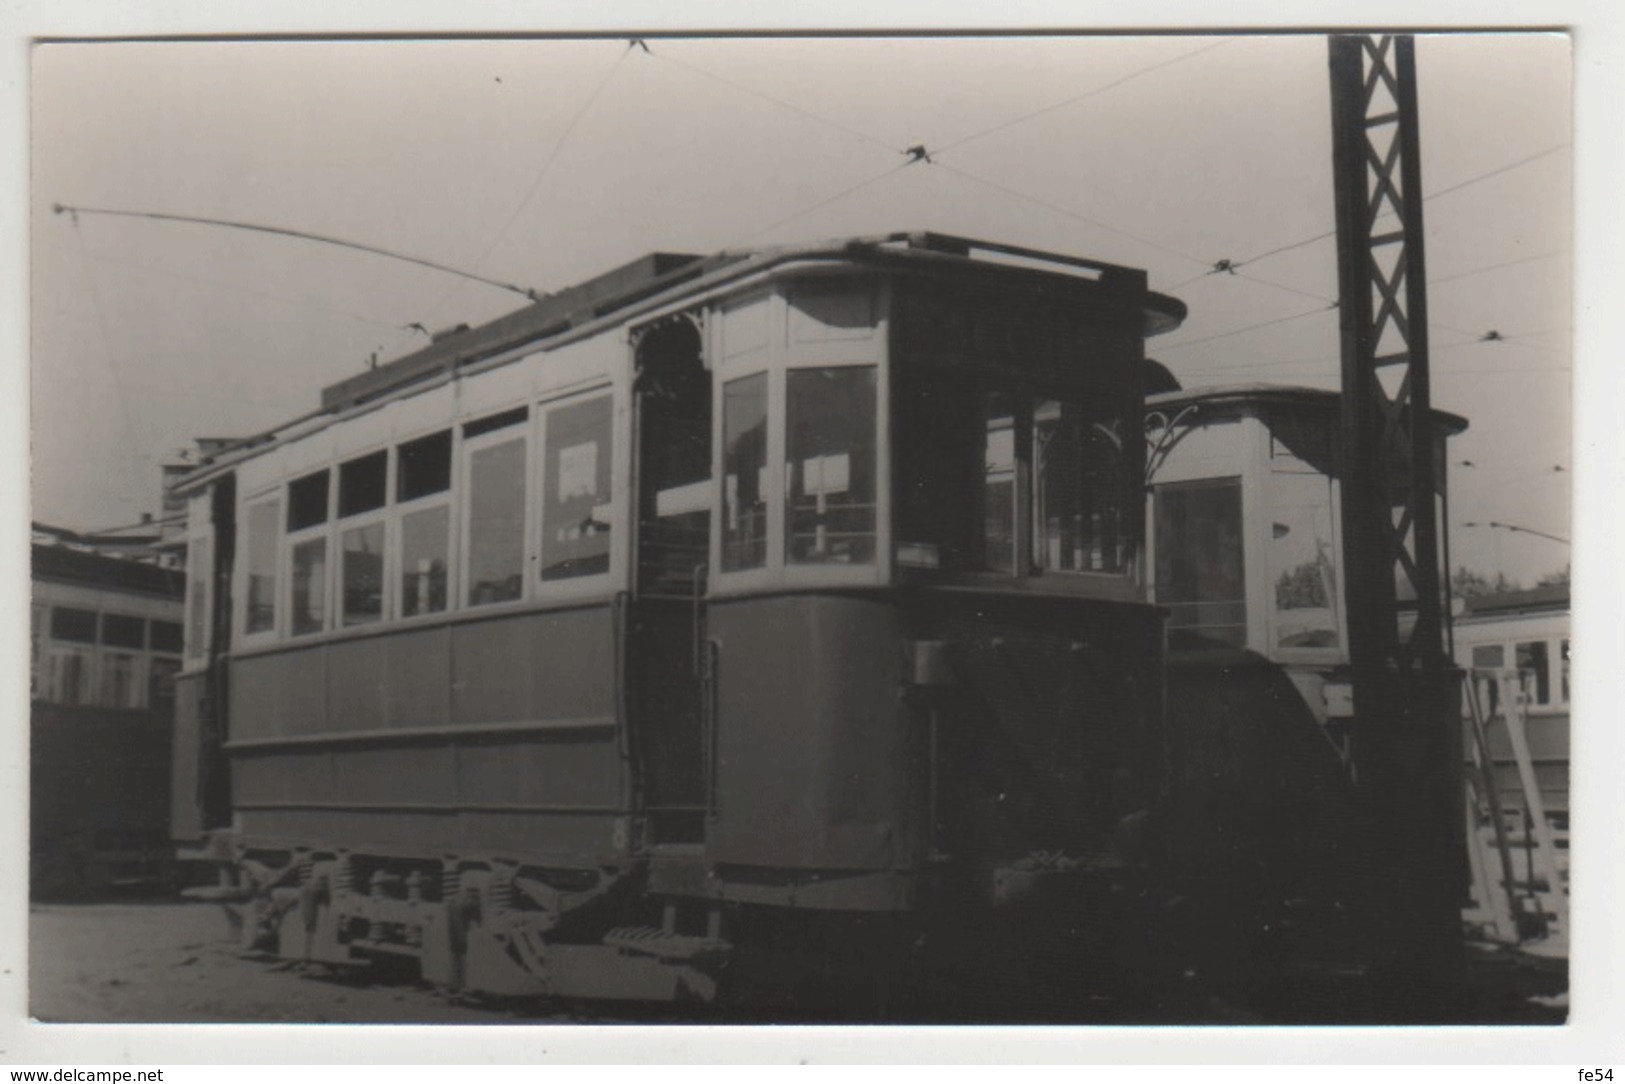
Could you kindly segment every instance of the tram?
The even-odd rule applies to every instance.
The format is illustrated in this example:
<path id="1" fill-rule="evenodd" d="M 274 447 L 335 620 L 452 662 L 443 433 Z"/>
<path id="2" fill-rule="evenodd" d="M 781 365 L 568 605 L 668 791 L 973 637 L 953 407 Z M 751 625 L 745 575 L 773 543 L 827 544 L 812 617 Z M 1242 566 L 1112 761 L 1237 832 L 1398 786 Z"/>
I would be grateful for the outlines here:
<path id="1" fill-rule="evenodd" d="M 1183 389 L 1164 387 L 1147 398 L 1150 578 L 1152 599 L 1169 613 L 1166 687 L 1171 786 L 1163 814 L 1170 827 L 1164 861 L 1181 870 L 1187 894 L 1206 914 L 1195 957 L 1236 984 L 1283 983 L 1283 976 L 1309 968 L 1362 967 L 1376 932 L 1357 925 L 1403 901 L 1404 885 L 1394 885 L 1387 906 L 1365 904 L 1373 832 L 1356 793 L 1350 635 L 1344 602 L 1345 538 L 1341 500 L 1340 395 L 1335 391 L 1285 385 L 1240 384 Z M 1431 429 L 1440 524 L 1446 524 L 1446 441 L 1466 429 L 1467 419 L 1435 409 Z M 1401 622 L 1408 605 L 1401 588 Z"/>
<path id="2" fill-rule="evenodd" d="M 1148 290 L 1143 270 L 931 233 L 894 235 L 700 257 L 657 253 L 324 390 L 321 410 L 214 456 L 180 484 L 189 506 L 185 669 L 179 680 L 176 777 L 195 802 L 177 812 L 176 839 L 228 865 L 248 940 L 288 956 L 335 963 L 406 958 L 429 981 L 500 994 L 708 1001 L 736 985 L 957 972 L 987 957 L 1016 980 L 1086 942 L 1122 939 L 1110 914 L 1165 779 L 1161 613 L 1146 600 L 1143 498 L 1144 339 L 1180 325 L 1183 303 Z"/>

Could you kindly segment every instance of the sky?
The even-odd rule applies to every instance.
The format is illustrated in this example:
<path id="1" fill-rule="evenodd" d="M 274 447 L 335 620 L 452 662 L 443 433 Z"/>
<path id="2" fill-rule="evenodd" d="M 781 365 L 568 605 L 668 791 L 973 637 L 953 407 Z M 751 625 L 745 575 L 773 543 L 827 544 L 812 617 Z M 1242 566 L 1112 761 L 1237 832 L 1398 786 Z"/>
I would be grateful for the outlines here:
<path id="1" fill-rule="evenodd" d="M 1147 345 L 1188 387 L 1249 380 L 1337 386 L 1336 248 L 1333 224 L 1326 44 L 1320 35 L 742 39 L 562 40 L 62 43 L 33 48 L 31 130 L 33 518 L 87 530 L 132 522 L 159 504 L 158 466 L 195 436 L 248 435 L 316 407 L 320 388 L 422 344 L 406 326 L 476 323 L 514 308 L 522 298 L 469 280 L 329 245 L 209 226 L 54 211 L 56 205 L 218 218 L 305 231 L 383 248 L 542 290 L 556 290 L 652 250 L 696 251 L 925 228 L 1132 264 L 1191 307 L 1184 327 Z M 1452 449 L 1453 561 L 1530 582 L 1567 564 L 1568 547 L 1532 534 L 1463 525 L 1496 521 L 1570 538 L 1571 81 L 1569 40 L 1557 34 L 1424 36 L 1418 47 L 1426 237 L 1435 405 L 1471 419 Z M 1242 264 L 1237 275 L 1205 273 L 1221 258 Z M 920 144 L 932 161 L 909 163 L 906 149 Z"/>

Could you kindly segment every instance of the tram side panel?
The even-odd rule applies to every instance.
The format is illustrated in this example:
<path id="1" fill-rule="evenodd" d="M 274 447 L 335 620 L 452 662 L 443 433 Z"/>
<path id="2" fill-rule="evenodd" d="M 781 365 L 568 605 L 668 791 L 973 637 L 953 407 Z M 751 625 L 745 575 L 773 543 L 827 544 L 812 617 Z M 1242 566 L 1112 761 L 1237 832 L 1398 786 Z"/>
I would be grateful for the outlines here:
<path id="1" fill-rule="evenodd" d="M 234 799 L 244 840 L 343 841 L 346 846 L 466 856 L 511 852 L 572 864 L 600 862 L 612 849 L 612 817 L 623 808 L 621 762 L 615 737 L 611 612 L 600 605 L 557 612 L 530 612 L 241 658 L 232 662 L 232 741 Z"/>
<path id="2" fill-rule="evenodd" d="M 710 636 L 717 645 L 717 693 L 715 817 L 708 836 L 709 858 L 720 864 L 792 870 L 882 871 L 909 867 L 918 851 L 918 819 L 909 808 L 906 758 L 910 744 L 900 725 L 898 696 L 902 647 L 893 607 L 877 599 L 807 595 L 786 595 L 712 603 L 709 614 Z"/>

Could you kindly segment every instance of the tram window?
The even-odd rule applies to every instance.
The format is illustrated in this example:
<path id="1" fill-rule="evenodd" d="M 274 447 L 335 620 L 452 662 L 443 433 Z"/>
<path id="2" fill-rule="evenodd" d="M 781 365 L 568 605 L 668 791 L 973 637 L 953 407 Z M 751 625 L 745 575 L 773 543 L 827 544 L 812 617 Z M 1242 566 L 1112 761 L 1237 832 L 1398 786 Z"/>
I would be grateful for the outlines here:
<path id="1" fill-rule="evenodd" d="M 1473 677 L 1481 699 L 1481 705 L 1486 714 L 1493 715 L 1499 710 L 1499 671 L 1505 667 L 1505 653 L 1502 645 L 1474 645 L 1471 653 Z"/>
<path id="2" fill-rule="evenodd" d="M 149 623 L 149 642 L 151 650 L 156 652 L 181 653 L 183 645 L 182 627 L 178 622 L 154 620 Z"/>
<path id="3" fill-rule="evenodd" d="M 345 627 L 378 621 L 383 615 L 383 592 L 384 580 L 383 557 L 385 526 L 381 521 L 343 531 L 342 539 L 342 565 L 341 574 L 342 596 L 341 622 Z"/>
<path id="4" fill-rule="evenodd" d="M 325 469 L 290 482 L 288 489 L 288 528 L 290 532 L 325 523 L 328 517 L 329 471 Z"/>
<path id="5" fill-rule="evenodd" d="M 1247 634 L 1243 549 L 1241 484 L 1238 478 L 1162 485 L 1155 492 L 1154 511 L 1156 546 L 1156 599 L 1171 611 L 1169 623 L 1172 642 L 1177 646 L 1246 646 Z"/>
<path id="6" fill-rule="evenodd" d="M 526 476 L 526 441 L 521 437 L 480 448 L 469 455 L 468 542 L 468 605 L 482 605 L 518 599 L 522 594 Z"/>
<path id="7" fill-rule="evenodd" d="M 451 482 L 452 433 L 448 430 L 399 445 L 398 460 L 397 500 L 403 502 L 449 490 Z"/>
<path id="8" fill-rule="evenodd" d="M 787 561 L 799 564 L 868 564 L 874 561 L 876 520 L 875 494 L 877 373 L 873 366 L 790 370 L 787 381 L 786 475 Z"/>
<path id="9" fill-rule="evenodd" d="M 292 590 L 291 617 L 293 635 L 301 635 L 323 631 L 326 623 L 327 573 L 327 541 L 325 537 L 318 537 L 296 544 L 292 550 L 292 565 L 291 586 Z"/>
<path id="10" fill-rule="evenodd" d="M 1518 642 L 1515 647 L 1516 663 L 1523 689 L 1530 698 L 1530 702 L 1536 705 L 1547 705 L 1551 703 L 1550 690 L 1550 675 L 1548 646 L 1545 641 Z"/>
<path id="11" fill-rule="evenodd" d="M 51 637 L 57 640 L 93 644 L 97 643 L 97 612 L 58 606 L 53 609 L 51 621 Z"/>
<path id="12" fill-rule="evenodd" d="M 443 611 L 447 604 L 447 576 L 450 511 L 447 505 L 442 505 L 404 514 L 401 519 L 401 616 L 406 617 Z"/>
<path id="13" fill-rule="evenodd" d="M 1024 575 L 1034 572 L 1121 573 L 1130 568 L 1138 546 L 1140 514 L 1122 424 L 1110 409 L 1081 398 L 1037 397 L 1001 382 L 904 368 L 895 387 L 898 564 L 939 570 Z"/>
<path id="14" fill-rule="evenodd" d="M 131 709 L 143 707 L 142 698 L 143 689 L 137 674 L 139 657 L 130 653 L 108 651 L 101 655 L 101 688 L 98 703 L 102 706 L 112 708 Z"/>
<path id="15" fill-rule="evenodd" d="M 1086 416 L 1079 404 L 1043 399 L 1034 407 L 1033 426 L 1035 487 L 1034 510 L 1037 566 L 1054 571 L 1081 572 L 1122 572 L 1132 555 L 1131 535 L 1125 529 L 1125 451 L 1118 421 Z"/>
<path id="16" fill-rule="evenodd" d="M 379 451 L 342 464 L 339 468 L 339 486 L 338 515 L 342 518 L 381 508 L 386 502 L 387 451 Z"/>
<path id="17" fill-rule="evenodd" d="M 465 439 L 471 438 L 526 422 L 529 416 L 528 407 L 520 407 L 469 422 L 463 425 L 463 435 Z"/>
<path id="18" fill-rule="evenodd" d="M 1560 645 L 1560 665 L 1561 695 L 1563 703 L 1570 703 L 1570 687 L 1569 683 L 1570 663 L 1570 653 L 1569 640 L 1563 639 Z"/>
<path id="19" fill-rule="evenodd" d="M 612 414 L 610 396 L 600 395 L 548 409 L 545 422 L 544 497 L 541 548 L 541 579 L 559 580 L 608 572 L 612 526 L 611 463 Z"/>
<path id="20" fill-rule="evenodd" d="M 722 569 L 728 571 L 762 567 L 766 564 L 767 544 L 767 374 L 761 373 L 727 382 L 723 388 L 724 490 L 723 494 Z"/>
<path id="21" fill-rule="evenodd" d="M 145 647 L 145 621 L 140 617 L 118 614 L 102 614 L 101 643 L 108 646 L 134 649 L 139 650 Z"/>
<path id="22" fill-rule="evenodd" d="M 983 456 L 984 460 L 982 568 L 1013 574 L 1016 570 L 1017 471 L 1016 456 L 1016 410 L 1011 396 L 1003 393 L 991 393 L 984 398 Z"/>
<path id="23" fill-rule="evenodd" d="M 1332 480 L 1294 458 L 1295 470 L 1277 465 L 1267 477 L 1271 528 L 1267 549 L 1273 596 L 1272 639 L 1277 648 L 1330 648 L 1340 644 L 1338 611 L 1339 593 L 1335 563 Z"/>
<path id="24" fill-rule="evenodd" d="M 279 500 L 270 500 L 251 506 L 247 512 L 246 575 L 246 602 L 245 631 L 251 634 L 274 629 L 277 586 L 277 551 L 280 510 Z"/>

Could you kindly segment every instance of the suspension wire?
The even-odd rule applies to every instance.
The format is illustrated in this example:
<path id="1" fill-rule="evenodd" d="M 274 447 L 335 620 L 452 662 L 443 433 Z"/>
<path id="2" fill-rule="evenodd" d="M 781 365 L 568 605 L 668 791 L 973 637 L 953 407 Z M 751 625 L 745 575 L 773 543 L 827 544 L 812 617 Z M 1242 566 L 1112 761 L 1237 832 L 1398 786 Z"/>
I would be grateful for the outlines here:
<path id="1" fill-rule="evenodd" d="M 1571 143 L 1565 142 L 1524 157 L 1515 161 L 1463 180 L 1439 190 L 1424 194 L 1423 203 L 1431 201 L 1508 172 L 1570 147 Z M 1336 236 L 1335 229 L 1277 247 L 1233 263 L 1238 268 L 1289 251 L 1297 249 Z M 1392 216 L 1392 211 L 1386 211 L 1379 219 Z"/>
<path id="2" fill-rule="evenodd" d="M 1151 239 L 1108 224 L 1099 220 L 1012 188 L 952 165 L 937 162 L 932 164 L 947 172 L 996 190 L 1018 199 L 1031 203 L 1163 252 L 1174 255 L 1191 262 L 1205 265 L 1207 261 L 1183 251 L 1160 243 Z"/>
<path id="3" fill-rule="evenodd" d="M 1224 38 L 1182 55 L 1140 69 L 1086 92 L 1006 121 L 945 144 L 934 149 L 934 153 L 942 154 L 1001 131 L 1055 111 L 1068 107 L 1116 88 L 1152 72 L 1184 62 L 1233 42 L 1235 38 Z"/>
<path id="4" fill-rule="evenodd" d="M 529 204 L 574 131 L 613 78 L 628 55 L 642 44 L 634 38 L 620 53 L 572 117 L 554 144 L 522 198 L 472 264 L 479 268 L 506 236 L 516 220 Z M 447 298 L 443 297 L 433 308 L 438 309 Z"/>
<path id="5" fill-rule="evenodd" d="M 1337 307 L 1334 303 L 1273 319 L 1256 323 L 1239 328 L 1205 337 L 1158 347 L 1158 353 L 1164 353 L 1243 334 L 1248 332 L 1281 324 L 1319 314 L 1333 312 Z"/>
<path id="6" fill-rule="evenodd" d="M 688 61 L 682 60 L 664 51 L 653 51 L 644 46 L 645 50 L 658 59 L 741 92 L 786 109 L 802 117 L 889 151 L 898 150 L 895 146 L 867 133 L 811 111 L 761 90 L 740 83 Z"/>
<path id="7" fill-rule="evenodd" d="M 58 214 L 127 217 L 215 226 L 284 236 L 347 248 L 414 264 L 479 282 L 536 300 L 541 294 L 531 289 L 485 277 L 433 261 L 384 249 L 378 247 L 300 230 L 238 221 L 169 213 L 101 208 L 76 207 L 58 203 L 52 209 Z"/>
<path id="8" fill-rule="evenodd" d="M 1245 280 L 1310 299 L 1320 301 L 1329 305 L 1337 305 L 1336 299 L 1311 291 L 1302 290 L 1295 287 L 1250 275 L 1237 270 L 1235 276 Z"/>
<path id="9" fill-rule="evenodd" d="M 1436 278 L 1430 276 L 1428 283 L 1429 287 L 1531 262 L 1567 255 L 1561 251 L 1555 251 L 1520 258 L 1467 270 Z"/>
<path id="10" fill-rule="evenodd" d="M 1535 153 L 1526 157 L 1433 192 L 1424 195 L 1424 202 L 1435 199 L 1521 167 L 1570 147 L 1571 143 L 1565 142 Z"/>
<path id="11" fill-rule="evenodd" d="M 913 161 L 905 161 L 837 192 L 778 220 L 725 247 L 725 249 L 737 248 L 757 238 L 858 192 L 907 168 Z"/>

